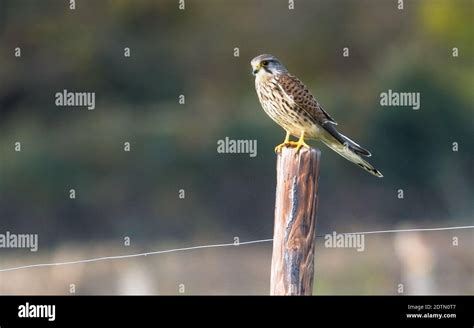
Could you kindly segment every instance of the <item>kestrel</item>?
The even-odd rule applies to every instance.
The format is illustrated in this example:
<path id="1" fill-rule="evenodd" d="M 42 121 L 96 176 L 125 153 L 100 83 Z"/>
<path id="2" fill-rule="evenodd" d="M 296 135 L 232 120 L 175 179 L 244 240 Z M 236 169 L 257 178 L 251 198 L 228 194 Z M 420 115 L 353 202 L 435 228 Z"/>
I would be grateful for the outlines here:
<path id="1" fill-rule="evenodd" d="M 279 152 L 284 147 L 296 147 L 298 152 L 302 147 L 309 147 L 305 142 L 305 138 L 321 140 L 329 147 L 348 160 L 356 164 L 370 173 L 378 177 L 384 177 L 381 173 L 360 156 L 371 157 L 370 152 L 336 130 L 337 123 L 321 106 L 302 82 L 292 75 L 288 71 L 274 55 L 263 54 L 252 59 L 251 64 L 255 80 L 256 91 L 262 107 L 266 113 L 271 118 L 287 132 L 283 143 L 275 147 L 275 152 Z M 290 141 L 290 134 L 299 138 L 298 142 Z"/>

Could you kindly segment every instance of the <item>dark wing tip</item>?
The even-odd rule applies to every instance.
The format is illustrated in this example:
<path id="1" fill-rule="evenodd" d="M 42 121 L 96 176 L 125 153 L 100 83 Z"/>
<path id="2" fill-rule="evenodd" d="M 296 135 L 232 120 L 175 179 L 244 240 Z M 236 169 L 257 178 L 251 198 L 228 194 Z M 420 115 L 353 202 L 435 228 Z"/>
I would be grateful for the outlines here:
<path id="1" fill-rule="evenodd" d="M 367 157 L 371 157 L 371 153 L 367 150 L 361 147 L 357 147 L 357 148 L 350 145 L 349 148 L 355 152 L 356 154 L 361 155 Z"/>

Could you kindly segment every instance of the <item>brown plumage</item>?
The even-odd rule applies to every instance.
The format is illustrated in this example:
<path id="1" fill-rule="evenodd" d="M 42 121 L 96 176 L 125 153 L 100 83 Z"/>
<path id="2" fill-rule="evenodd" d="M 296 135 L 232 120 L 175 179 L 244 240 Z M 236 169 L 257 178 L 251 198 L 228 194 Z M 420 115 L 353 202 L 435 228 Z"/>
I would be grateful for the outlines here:
<path id="1" fill-rule="evenodd" d="M 276 147 L 277 152 L 284 146 L 309 147 L 304 141 L 304 138 L 317 139 L 322 141 L 332 149 L 345 158 L 361 167 L 376 176 L 382 177 L 381 173 L 360 156 L 371 156 L 370 152 L 336 130 L 337 123 L 322 107 L 302 82 L 297 78 L 289 73 L 276 57 L 269 55 L 261 55 L 254 58 L 251 63 L 255 77 L 255 86 L 261 104 L 264 110 L 273 120 L 288 132 L 284 142 Z M 289 134 L 299 138 L 298 143 L 289 141 Z"/>

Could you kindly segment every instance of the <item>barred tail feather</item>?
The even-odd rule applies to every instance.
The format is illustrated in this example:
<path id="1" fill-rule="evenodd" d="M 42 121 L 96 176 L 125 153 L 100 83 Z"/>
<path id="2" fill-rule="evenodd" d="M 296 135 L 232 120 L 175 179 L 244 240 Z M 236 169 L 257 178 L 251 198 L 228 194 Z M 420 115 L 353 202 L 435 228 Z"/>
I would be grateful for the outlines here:
<path id="1" fill-rule="evenodd" d="M 341 143 L 331 142 L 332 141 L 322 139 L 323 142 L 330 148 L 346 159 L 359 166 L 373 175 L 379 177 L 379 178 L 383 177 L 382 173 L 379 171 L 350 148 L 350 147 L 339 144 Z"/>

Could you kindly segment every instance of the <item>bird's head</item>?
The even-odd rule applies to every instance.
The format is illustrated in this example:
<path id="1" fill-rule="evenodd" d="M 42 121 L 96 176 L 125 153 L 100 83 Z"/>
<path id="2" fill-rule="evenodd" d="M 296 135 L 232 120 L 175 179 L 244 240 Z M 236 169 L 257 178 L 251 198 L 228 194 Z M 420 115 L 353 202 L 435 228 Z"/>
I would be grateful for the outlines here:
<path id="1" fill-rule="evenodd" d="M 288 71 L 275 56 L 267 54 L 263 54 L 256 57 L 251 60 L 252 71 L 255 76 L 260 75 L 268 75 L 268 74 L 272 75 L 280 73 L 285 73 Z"/>

